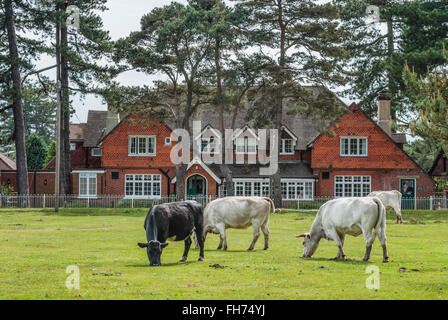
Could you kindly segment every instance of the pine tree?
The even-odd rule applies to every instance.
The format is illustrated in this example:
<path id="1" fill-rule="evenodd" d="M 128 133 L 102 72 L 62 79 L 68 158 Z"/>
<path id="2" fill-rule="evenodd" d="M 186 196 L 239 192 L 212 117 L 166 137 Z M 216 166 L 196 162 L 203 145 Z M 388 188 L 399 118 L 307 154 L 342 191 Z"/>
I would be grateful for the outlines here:
<path id="1" fill-rule="evenodd" d="M 28 169 L 33 170 L 37 170 L 41 169 L 44 165 L 47 154 L 47 149 L 44 139 L 35 134 L 30 134 L 26 139 L 26 143 L 27 159 Z"/>
<path id="2" fill-rule="evenodd" d="M 392 99 L 392 118 L 398 121 L 406 122 L 409 113 L 414 111 L 413 106 L 409 103 L 402 77 L 404 66 L 407 60 L 410 67 L 420 75 L 426 74 L 427 67 L 433 67 L 443 65 L 443 46 L 447 44 L 448 28 L 448 0 L 431 1 L 365 0 L 335 0 L 340 8 L 344 27 L 351 31 L 349 40 L 353 58 L 351 68 L 355 75 L 346 93 L 349 97 L 360 101 L 360 105 L 371 117 L 376 114 L 376 99 L 381 92 L 388 91 Z M 366 12 L 369 5 L 379 6 L 379 23 L 374 23 L 368 16 Z M 386 31 L 382 32 L 381 27 L 385 27 Z"/>
<path id="3" fill-rule="evenodd" d="M 325 90 L 321 96 L 315 97 L 313 93 L 304 88 L 302 84 L 325 85 L 344 85 L 347 81 L 343 63 L 349 56 L 349 52 L 345 49 L 344 42 L 346 34 L 337 21 L 339 17 L 338 9 L 330 3 L 322 4 L 318 1 L 288 0 L 234 0 L 238 6 L 252 11 L 252 26 L 249 30 L 254 41 L 276 58 L 266 70 L 266 80 L 252 96 L 258 96 L 253 106 L 259 105 L 262 110 L 274 106 L 272 111 L 274 127 L 280 132 L 285 101 L 295 106 L 295 111 L 315 117 L 326 117 L 336 119 L 342 112 L 340 102 Z M 271 177 L 275 205 L 281 207 L 280 170 Z M 326 101 L 325 105 L 315 102 L 322 99 Z M 278 145 L 280 145 L 280 135 L 278 135 Z"/>
<path id="4" fill-rule="evenodd" d="M 161 109 L 165 110 L 175 122 L 177 127 L 190 132 L 190 118 L 199 107 L 207 101 L 200 100 L 204 95 L 204 88 L 201 83 L 204 76 L 202 72 L 204 62 L 212 52 L 212 46 L 214 39 L 209 32 L 212 20 L 208 1 L 192 0 L 185 6 L 175 2 L 160 8 L 155 9 L 141 18 L 141 30 L 130 34 L 127 38 L 118 41 L 116 47 L 116 61 L 125 61 L 130 67 L 149 74 L 161 74 L 169 80 L 163 81 L 156 81 L 154 89 L 144 88 L 121 88 L 117 87 L 118 91 L 110 90 L 106 94 L 110 104 L 116 106 L 116 101 L 124 101 L 120 96 L 128 96 L 128 92 L 138 92 L 141 99 L 132 99 L 139 104 L 128 105 L 133 113 L 139 113 L 154 116 L 154 114 L 159 115 Z M 179 199 L 184 198 L 184 187 L 183 180 L 186 167 L 186 163 L 176 164 L 176 194 Z"/>
<path id="5" fill-rule="evenodd" d="M 439 147 L 446 147 L 448 144 L 448 70 L 446 66 L 441 70 L 428 71 L 425 77 L 421 76 L 416 72 L 412 70 L 409 66 L 406 66 L 403 75 L 405 86 L 406 84 L 407 94 L 410 98 L 411 102 L 417 111 L 417 118 L 410 122 L 410 128 L 413 134 L 435 141 Z"/>

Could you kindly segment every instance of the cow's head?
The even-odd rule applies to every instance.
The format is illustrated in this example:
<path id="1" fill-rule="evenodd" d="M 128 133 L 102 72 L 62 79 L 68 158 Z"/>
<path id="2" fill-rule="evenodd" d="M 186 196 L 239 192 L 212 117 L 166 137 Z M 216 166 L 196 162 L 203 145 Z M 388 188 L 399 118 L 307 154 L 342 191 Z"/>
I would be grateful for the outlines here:
<path id="1" fill-rule="evenodd" d="M 163 248 L 168 247 L 168 243 L 160 243 L 160 242 L 156 240 L 152 240 L 147 243 L 138 243 L 139 248 L 146 248 L 147 250 L 147 254 L 150 264 L 150 266 L 160 266 L 161 264 L 161 256 Z"/>
<path id="2" fill-rule="evenodd" d="M 310 233 L 302 233 L 304 234 L 296 235 L 296 239 L 297 238 L 303 237 L 304 239 L 302 243 L 304 247 L 303 252 L 303 257 L 312 257 L 312 256 L 315 252 L 318 246 L 319 243 L 320 242 L 313 239 L 312 238 Z"/>

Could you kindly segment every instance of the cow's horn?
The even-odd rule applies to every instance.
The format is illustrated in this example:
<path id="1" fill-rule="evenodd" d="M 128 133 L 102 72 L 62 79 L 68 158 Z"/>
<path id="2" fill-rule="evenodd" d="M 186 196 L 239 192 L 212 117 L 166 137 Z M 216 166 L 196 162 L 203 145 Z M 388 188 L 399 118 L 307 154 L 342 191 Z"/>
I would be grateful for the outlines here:
<path id="1" fill-rule="evenodd" d="M 297 238 L 304 237 L 308 236 L 307 235 L 307 233 L 303 233 L 299 235 L 294 236 Z"/>

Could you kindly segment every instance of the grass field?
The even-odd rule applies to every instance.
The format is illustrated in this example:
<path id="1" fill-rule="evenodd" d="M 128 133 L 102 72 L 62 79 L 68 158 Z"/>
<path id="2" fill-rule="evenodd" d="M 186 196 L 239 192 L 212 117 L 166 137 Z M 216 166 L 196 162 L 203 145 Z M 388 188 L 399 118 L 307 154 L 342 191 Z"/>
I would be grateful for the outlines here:
<path id="1" fill-rule="evenodd" d="M 177 263 L 183 252 L 183 242 L 171 242 L 162 255 L 162 267 L 149 267 L 145 250 L 138 248 L 137 242 L 145 241 L 143 223 L 146 210 L 114 209 L 63 209 L 58 215 L 49 210 L 0 210 L 0 299 L 448 299 L 448 212 L 405 212 L 404 217 L 406 224 L 395 225 L 393 215 L 388 216 L 387 231 L 390 263 L 382 264 L 382 251 L 377 239 L 374 244 L 371 259 L 368 263 L 362 262 L 365 246 L 363 238 L 347 237 L 344 249 L 349 260 L 344 262 L 330 260 L 338 253 L 334 242 L 323 241 L 312 259 L 301 258 L 301 241 L 294 238 L 295 233 L 308 231 L 315 214 L 294 212 L 271 216 L 269 225 L 271 233 L 270 248 L 266 251 L 262 251 L 263 239 L 261 235 L 254 252 L 246 252 L 251 240 L 251 228 L 244 230 L 228 230 L 228 252 L 216 251 L 218 235 L 209 235 L 205 244 L 205 262 L 197 262 L 198 250 L 191 250 L 187 263 Z M 369 264 L 380 267 L 380 290 L 370 290 L 366 288 L 366 268 Z M 80 270 L 80 290 L 68 290 L 65 285 L 67 276 L 66 269 L 68 265 L 77 265 Z M 212 268 L 215 263 L 226 268 Z M 404 272 L 399 272 L 399 268 L 406 268 Z"/>

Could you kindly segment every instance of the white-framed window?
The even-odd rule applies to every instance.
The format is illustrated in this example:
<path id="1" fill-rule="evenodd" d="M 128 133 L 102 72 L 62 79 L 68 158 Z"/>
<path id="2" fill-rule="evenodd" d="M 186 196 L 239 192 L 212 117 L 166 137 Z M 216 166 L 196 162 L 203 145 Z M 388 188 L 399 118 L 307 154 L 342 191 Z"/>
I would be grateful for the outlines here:
<path id="1" fill-rule="evenodd" d="M 70 143 L 70 151 L 72 151 L 76 150 L 76 143 Z"/>
<path id="2" fill-rule="evenodd" d="M 208 138 L 201 138 L 201 143 L 200 147 L 201 153 L 208 154 L 218 154 L 219 152 L 220 147 L 219 140 L 214 138 L 215 137 L 212 137 Z"/>
<path id="3" fill-rule="evenodd" d="M 340 155 L 346 157 L 367 156 L 368 152 L 368 141 L 367 137 L 341 137 L 340 140 Z"/>
<path id="4" fill-rule="evenodd" d="M 235 196 L 256 196 L 269 197 L 270 193 L 270 186 L 269 181 L 265 181 L 261 179 L 256 180 L 234 180 Z"/>
<path id="5" fill-rule="evenodd" d="M 96 197 L 97 193 L 97 174 L 95 173 L 80 173 L 79 176 L 79 196 L 82 197 Z"/>
<path id="6" fill-rule="evenodd" d="M 293 139 L 281 139 L 280 154 L 294 154 L 294 150 L 293 148 L 294 146 Z"/>
<path id="7" fill-rule="evenodd" d="M 237 138 L 235 143 L 236 145 L 236 153 L 239 154 L 256 154 L 256 149 L 257 145 L 256 138 L 243 137 L 241 138 Z"/>
<path id="8" fill-rule="evenodd" d="M 364 197 L 368 195 L 371 191 L 371 176 L 335 176 L 335 197 Z"/>
<path id="9" fill-rule="evenodd" d="M 314 183 L 313 181 L 309 181 L 289 179 L 282 179 L 281 185 L 282 195 L 283 200 L 313 200 L 313 189 Z"/>
<path id="10" fill-rule="evenodd" d="M 130 156 L 155 156 L 156 154 L 156 136 L 129 136 L 129 147 L 128 145 L 129 150 L 128 151 Z"/>
<path id="11" fill-rule="evenodd" d="M 165 137 L 165 144 L 164 142 L 165 146 L 170 146 L 171 144 L 171 137 Z"/>
<path id="12" fill-rule="evenodd" d="M 127 198 L 161 198 L 161 175 L 155 174 L 125 174 L 125 194 Z"/>
<path id="13" fill-rule="evenodd" d="M 101 148 L 93 148 L 92 151 L 92 156 L 95 157 L 100 157 L 102 154 Z"/>

